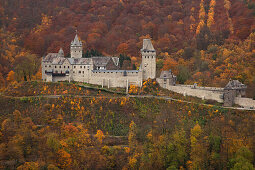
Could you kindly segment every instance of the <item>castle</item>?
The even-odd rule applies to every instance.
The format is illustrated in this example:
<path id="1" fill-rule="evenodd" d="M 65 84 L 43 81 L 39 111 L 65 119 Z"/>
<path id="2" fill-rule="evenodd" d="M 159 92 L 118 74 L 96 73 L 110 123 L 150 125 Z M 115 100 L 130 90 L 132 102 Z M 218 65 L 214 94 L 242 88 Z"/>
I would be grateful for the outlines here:
<path id="1" fill-rule="evenodd" d="M 142 62 L 138 70 L 119 70 L 119 57 L 106 57 L 104 56 L 100 57 L 82 58 L 82 53 L 83 49 L 81 40 L 79 40 L 77 33 L 70 46 L 70 50 L 71 58 L 65 58 L 62 48 L 60 49 L 58 53 L 50 53 L 42 59 L 42 79 L 47 82 L 69 81 L 73 81 L 82 82 L 109 87 L 127 87 L 132 84 L 133 85 L 142 86 L 142 81 L 149 78 L 153 79 L 156 78 L 156 52 L 152 44 L 150 39 L 143 39 L 143 46 L 141 50 Z"/>
<path id="2" fill-rule="evenodd" d="M 247 87 L 243 84 L 236 80 L 232 80 L 227 84 L 225 88 L 207 87 L 199 87 L 196 85 L 182 85 L 176 84 L 176 76 L 172 74 L 171 70 L 167 71 L 162 71 L 160 77 L 156 78 L 156 51 L 154 48 L 150 39 L 144 39 L 141 51 L 142 61 L 139 70 L 120 70 L 119 61 L 119 57 L 106 57 L 106 56 L 86 58 L 82 58 L 82 52 L 83 50 L 82 43 L 79 39 L 77 33 L 70 46 L 70 50 L 71 58 L 65 58 L 62 48 L 60 49 L 58 53 L 50 53 L 42 59 L 42 80 L 48 82 L 69 81 L 75 81 L 98 85 L 105 87 L 125 87 L 128 91 L 128 87 L 132 84 L 141 87 L 143 83 L 143 81 L 149 78 L 156 79 L 161 87 L 184 95 L 193 96 L 208 100 L 213 100 L 224 104 L 224 106 L 232 106 L 236 104 L 246 108 L 255 108 L 255 101 L 249 98 L 245 98 L 245 91 Z"/>

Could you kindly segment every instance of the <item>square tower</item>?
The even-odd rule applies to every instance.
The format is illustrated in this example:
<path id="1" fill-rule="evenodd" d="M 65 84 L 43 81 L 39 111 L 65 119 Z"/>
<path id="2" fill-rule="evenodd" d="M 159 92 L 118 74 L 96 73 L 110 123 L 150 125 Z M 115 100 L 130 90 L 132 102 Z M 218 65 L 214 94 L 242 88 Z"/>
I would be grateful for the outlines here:
<path id="1" fill-rule="evenodd" d="M 82 43 L 79 39 L 77 33 L 74 39 L 71 43 L 70 51 L 71 55 L 71 58 L 82 58 L 82 49 L 83 51 L 82 47 Z"/>
<path id="2" fill-rule="evenodd" d="M 150 79 L 148 78 L 155 79 L 156 77 L 156 52 L 154 48 L 150 39 L 143 39 L 143 48 L 141 49 L 142 61 L 141 68 L 142 66 L 143 74 L 143 80 L 145 80 Z"/>

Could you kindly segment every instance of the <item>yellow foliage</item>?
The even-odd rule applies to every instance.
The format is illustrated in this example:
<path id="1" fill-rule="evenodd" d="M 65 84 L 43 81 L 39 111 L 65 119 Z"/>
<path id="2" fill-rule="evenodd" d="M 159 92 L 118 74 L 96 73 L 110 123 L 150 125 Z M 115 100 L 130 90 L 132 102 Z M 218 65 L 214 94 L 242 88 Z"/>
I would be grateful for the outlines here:
<path id="1" fill-rule="evenodd" d="M 97 130 L 97 134 L 95 136 L 100 144 L 102 144 L 102 142 L 105 137 L 102 131 L 101 130 Z"/>
<path id="2" fill-rule="evenodd" d="M 124 147 L 126 153 L 130 153 L 130 148 L 128 147 Z"/>
<path id="3" fill-rule="evenodd" d="M 134 85 L 130 85 L 129 90 L 129 94 L 137 94 L 139 89 L 138 86 Z"/>
<path id="4" fill-rule="evenodd" d="M 133 169 L 134 169 L 137 162 L 137 159 L 133 156 L 134 157 L 129 157 L 129 166 Z"/>
<path id="5" fill-rule="evenodd" d="M 15 79 L 15 72 L 11 70 L 8 74 L 7 77 L 6 81 L 7 80 L 9 82 L 13 82 Z"/>
<path id="6" fill-rule="evenodd" d="M 198 25 L 196 30 L 196 34 L 199 34 L 201 29 L 203 28 L 205 24 L 203 20 L 201 20 Z"/>

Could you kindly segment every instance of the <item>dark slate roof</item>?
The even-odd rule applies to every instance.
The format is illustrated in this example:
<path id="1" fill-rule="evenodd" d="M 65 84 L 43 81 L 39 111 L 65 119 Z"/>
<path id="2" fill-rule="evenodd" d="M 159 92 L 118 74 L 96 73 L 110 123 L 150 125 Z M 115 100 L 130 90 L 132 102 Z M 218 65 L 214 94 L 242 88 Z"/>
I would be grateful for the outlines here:
<path id="1" fill-rule="evenodd" d="M 245 89 L 248 87 L 237 80 L 230 80 L 227 85 L 226 85 L 224 89 L 226 90 L 237 89 L 238 90 Z"/>
<path id="2" fill-rule="evenodd" d="M 161 79 L 166 78 L 171 78 L 176 77 L 172 74 L 171 70 L 167 71 L 162 71 L 160 75 L 160 78 L 163 78 Z"/>
<path id="3" fill-rule="evenodd" d="M 111 59 L 111 57 L 92 57 L 93 64 L 97 67 L 101 67 L 106 66 Z"/>
<path id="4" fill-rule="evenodd" d="M 45 62 L 49 62 L 52 63 L 54 58 L 55 58 L 59 57 L 59 53 L 50 53 L 46 56 L 42 58 L 44 59 L 41 61 Z"/>
<path id="5" fill-rule="evenodd" d="M 136 70 L 92 70 L 92 72 L 107 72 L 105 73 L 109 72 L 107 73 L 112 72 L 125 73 L 123 72 L 132 73 L 137 73 L 140 71 Z"/>
<path id="6" fill-rule="evenodd" d="M 92 61 L 91 58 L 68 58 L 69 61 L 71 65 L 87 65 L 91 64 Z"/>
<path id="7" fill-rule="evenodd" d="M 52 62 L 51 64 L 56 65 L 62 65 L 66 59 L 67 58 L 61 57 L 55 57 Z"/>
<path id="8" fill-rule="evenodd" d="M 142 47 L 141 51 L 146 51 L 155 52 L 155 50 L 150 39 L 143 39 L 143 49 Z"/>

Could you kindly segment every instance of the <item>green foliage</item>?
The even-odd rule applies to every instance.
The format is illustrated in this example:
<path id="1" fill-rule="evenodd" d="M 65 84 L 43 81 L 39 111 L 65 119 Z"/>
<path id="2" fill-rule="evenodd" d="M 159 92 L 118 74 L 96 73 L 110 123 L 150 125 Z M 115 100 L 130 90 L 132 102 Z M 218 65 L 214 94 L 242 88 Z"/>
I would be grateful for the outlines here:
<path id="1" fill-rule="evenodd" d="M 180 84 L 184 84 L 189 78 L 190 77 L 190 73 L 187 67 L 183 66 L 179 66 L 178 68 L 178 72 L 179 72 L 177 76 L 177 79 Z"/>
<path id="2" fill-rule="evenodd" d="M 125 60 L 130 61 L 131 61 L 131 58 L 129 56 L 122 54 L 120 54 L 119 57 L 119 64 L 121 69 Z"/>
<path id="3" fill-rule="evenodd" d="M 48 147 L 54 151 L 55 152 L 57 152 L 60 148 L 61 146 L 59 140 L 55 137 L 57 137 L 57 134 L 51 133 L 53 134 L 49 134 L 47 138 L 47 142 L 46 142 Z"/>
<path id="4" fill-rule="evenodd" d="M 102 53 L 95 49 L 90 49 L 92 50 L 88 50 L 84 53 L 83 53 L 82 57 L 85 58 L 89 58 L 98 56 L 102 56 Z"/>

